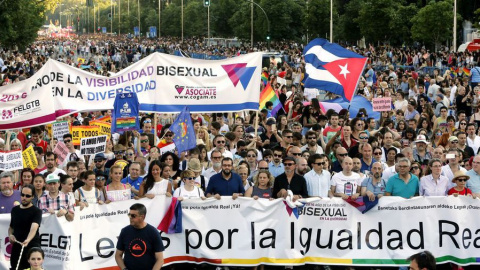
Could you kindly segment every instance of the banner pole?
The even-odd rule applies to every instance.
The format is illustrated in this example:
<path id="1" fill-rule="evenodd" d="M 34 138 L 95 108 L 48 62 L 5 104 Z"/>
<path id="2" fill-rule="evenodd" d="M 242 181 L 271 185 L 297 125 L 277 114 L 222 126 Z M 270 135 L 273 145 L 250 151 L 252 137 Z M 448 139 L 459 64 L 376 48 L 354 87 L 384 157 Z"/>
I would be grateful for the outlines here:
<path id="1" fill-rule="evenodd" d="M 258 129 L 259 119 L 259 110 L 256 110 L 256 114 L 255 129 L 255 141 L 257 138 Z"/>
<path id="2" fill-rule="evenodd" d="M 158 145 L 156 144 L 157 126 L 157 117 L 156 113 L 153 114 L 154 118 L 154 145 Z"/>

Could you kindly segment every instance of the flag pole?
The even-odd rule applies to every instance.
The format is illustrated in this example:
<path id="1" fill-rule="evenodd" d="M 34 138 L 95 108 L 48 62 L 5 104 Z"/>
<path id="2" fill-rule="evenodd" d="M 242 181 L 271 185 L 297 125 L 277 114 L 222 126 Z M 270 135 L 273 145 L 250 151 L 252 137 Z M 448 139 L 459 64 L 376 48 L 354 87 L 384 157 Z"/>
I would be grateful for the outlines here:
<path id="1" fill-rule="evenodd" d="M 255 129 L 255 141 L 257 138 L 258 129 L 259 121 L 259 110 L 256 110 L 256 114 Z"/>
<path id="2" fill-rule="evenodd" d="M 156 145 L 157 129 L 157 117 L 156 113 L 153 114 L 154 118 L 154 139 L 153 137 L 154 141 L 154 145 Z"/>

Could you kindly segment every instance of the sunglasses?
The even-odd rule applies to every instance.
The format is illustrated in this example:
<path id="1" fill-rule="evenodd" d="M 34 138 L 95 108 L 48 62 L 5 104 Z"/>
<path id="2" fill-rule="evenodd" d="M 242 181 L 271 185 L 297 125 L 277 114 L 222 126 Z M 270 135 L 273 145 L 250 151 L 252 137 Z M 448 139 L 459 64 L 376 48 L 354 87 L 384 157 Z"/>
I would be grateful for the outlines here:
<path id="1" fill-rule="evenodd" d="M 459 142 L 457 141 L 451 141 L 452 144 L 457 144 Z"/>
<path id="2" fill-rule="evenodd" d="M 72 141 L 70 140 L 64 140 L 64 143 L 70 143 Z"/>
<path id="3" fill-rule="evenodd" d="M 320 165 L 322 165 L 322 166 L 325 165 L 325 162 L 316 162 L 318 163 L 313 163 L 313 164 L 321 166 Z"/>
<path id="4" fill-rule="evenodd" d="M 148 120 L 144 120 L 143 123 L 151 123 L 152 122 L 149 118 Z"/>
<path id="5" fill-rule="evenodd" d="M 127 215 L 131 218 L 135 218 L 140 215 L 128 213 Z"/>
<path id="6" fill-rule="evenodd" d="M 193 180 L 196 178 L 192 177 L 185 177 L 182 179 L 187 180 Z"/>
<path id="7" fill-rule="evenodd" d="M 101 159 L 99 160 L 94 160 L 95 163 L 98 163 L 104 161 Z"/>
<path id="8" fill-rule="evenodd" d="M 32 196 L 32 195 L 21 193 L 21 197 L 31 198 Z"/>
<path id="9" fill-rule="evenodd" d="M 316 140 L 316 137 L 310 137 L 307 139 L 312 140 L 310 139 Z"/>
<path id="10" fill-rule="evenodd" d="M 284 166 L 291 166 L 295 165 L 295 163 L 284 163 Z"/>
<path id="11" fill-rule="evenodd" d="M 282 155 L 280 155 L 274 154 L 274 157 L 282 157 Z"/>
<path id="12" fill-rule="evenodd" d="M 292 136 L 285 136 L 285 138 L 289 138 L 289 139 L 294 137 Z"/>
<path id="13" fill-rule="evenodd" d="M 105 177 L 96 177 L 96 181 L 104 181 L 105 179 Z"/>
<path id="14" fill-rule="evenodd" d="M 269 170 L 269 168 L 267 167 L 260 167 L 257 169 L 262 170 Z"/>
<path id="15" fill-rule="evenodd" d="M 173 137 L 173 134 L 169 133 L 170 134 L 165 134 L 165 137 Z"/>
<path id="16" fill-rule="evenodd" d="M 369 139 L 369 137 L 359 137 L 359 139 Z"/>
<path id="17" fill-rule="evenodd" d="M 122 154 L 122 155 L 126 152 L 122 151 L 114 151 L 115 156 L 116 155 L 118 155 Z"/>
<path id="18" fill-rule="evenodd" d="M 461 179 L 456 179 L 456 181 L 461 182 L 465 182 L 469 179 L 465 179 L 463 178 Z M 23 195 L 23 194 L 22 193 L 22 195 Z"/>
<path id="19" fill-rule="evenodd" d="M 345 154 L 337 154 L 340 156 L 344 157 L 348 155 L 348 153 L 343 153 Z"/>
<path id="20" fill-rule="evenodd" d="M 139 141 L 142 143 L 146 143 L 149 142 L 148 138 L 147 140 L 143 140 Z"/>
<path id="21" fill-rule="evenodd" d="M 420 169 L 418 166 L 415 166 L 411 167 L 411 170 L 415 170 Z"/>
<path id="22" fill-rule="evenodd" d="M 221 159 L 222 157 L 223 156 L 215 157 L 212 156 L 211 158 L 214 159 Z"/>
<path id="23" fill-rule="evenodd" d="M 374 155 L 382 155 L 382 152 L 375 152 Z"/>
<path id="24" fill-rule="evenodd" d="M 292 153 L 292 155 L 297 156 L 301 156 L 301 153 Z"/>

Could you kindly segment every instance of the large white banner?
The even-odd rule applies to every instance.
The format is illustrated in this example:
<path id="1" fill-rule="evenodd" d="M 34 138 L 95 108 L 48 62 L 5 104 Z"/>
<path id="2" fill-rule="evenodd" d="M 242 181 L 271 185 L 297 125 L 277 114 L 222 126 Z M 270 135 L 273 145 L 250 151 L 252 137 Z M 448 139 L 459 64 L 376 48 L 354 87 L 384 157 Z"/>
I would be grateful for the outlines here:
<path id="1" fill-rule="evenodd" d="M 114 100 L 117 93 L 136 92 L 140 103 L 140 110 L 148 112 L 179 112 L 185 105 L 189 106 L 191 112 L 222 112 L 258 109 L 261 78 L 261 69 L 262 53 L 253 53 L 222 60 L 203 60 L 187 58 L 164 54 L 155 53 L 109 77 L 105 77 L 87 72 L 54 60 L 50 60 L 36 73 L 30 78 L 21 82 L 1 87 L 0 103 L 5 114 L 0 121 L 0 129 L 4 129 L 28 126 L 34 125 L 20 117 L 29 112 L 28 119 L 39 124 L 53 121 L 57 117 L 75 112 L 113 109 Z"/>
<path id="2" fill-rule="evenodd" d="M 298 218 L 289 214 L 283 201 L 254 200 L 249 198 L 230 199 L 225 197 L 220 200 L 191 200 L 182 202 L 183 216 L 183 232 L 176 234 L 161 233 L 166 250 L 164 254 L 165 263 L 192 262 L 224 265 L 251 266 L 261 264 L 284 265 L 319 264 L 338 265 L 383 266 L 408 265 L 405 259 L 412 254 L 425 250 L 430 250 L 441 264 L 450 261 L 463 265 L 477 264 L 480 245 L 480 222 L 477 215 L 480 210 L 480 201 L 464 197 L 418 197 L 410 200 L 394 197 L 383 197 L 377 206 L 365 214 L 340 199 L 323 199 L 306 204 Z M 114 255 L 117 237 L 121 229 L 129 223 L 127 213 L 131 204 L 139 202 L 147 206 L 147 222 L 157 227 L 169 206 L 170 198 L 158 197 L 152 200 L 127 201 L 101 206 L 91 206 L 80 212 L 77 207 L 73 223 L 51 216 L 44 216 L 41 227 L 41 243 L 46 252 L 45 265 L 47 269 L 106 269 L 115 265 Z M 0 220 L 1 243 L 6 243 L 9 215 L 1 215 Z M 9 245 L 2 246 L 2 252 L 8 255 Z"/>

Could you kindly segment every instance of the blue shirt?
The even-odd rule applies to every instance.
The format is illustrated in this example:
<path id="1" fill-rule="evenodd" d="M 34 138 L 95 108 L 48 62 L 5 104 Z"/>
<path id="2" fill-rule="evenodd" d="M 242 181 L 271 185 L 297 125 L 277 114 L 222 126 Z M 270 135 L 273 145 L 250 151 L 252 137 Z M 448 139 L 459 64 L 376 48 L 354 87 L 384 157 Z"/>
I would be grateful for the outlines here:
<path id="1" fill-rule="evenodd" d="M 371 177 L 364 179 L 361 185 L 362 187 L 366 187 L 367 191 L 371 191 L 375 196 L 378 196 L 379 194 L 383 195 L 385 191 L 385 187 L 386 185 L 384 180 L 382 179 L 375 185 L 373 185 L 373 181 Z"/>
<path id="2" fill-rule="evenodd" d="M 237 174 L 232 172 L 229 180 L 226 180 L 223 176 L 221 172 L 212 176 L 209 181 L 206 193 L 213 195 L 218 194 L 222 196 L 230 196 L 234 193 L 238 193 L 245 194 L 245 191 L 241 177 Z"/>
<path id="3" fill-rule="evenodd" d="M 480 81 L 480 68 L 478 67 L 476 67 L 471 69 L 471 81 L 474 83 L 479 83 Z M 473 190 L 472 191 L 473 193 Z"/>
<path id="4" fill-rule="evenodd" d="M 274 162 L 270 162 L 269 165 L 269 170 L 271 174 L 275 177 L 276 177 L 285 172 L 284 166 L 283 163 L 280 163 L 278 166 L 273 163 Z"/>
<path id="5" fill-rule="evenodd" d="M 419 193 L 419 178 L 411 173 L 410 174 L 411 177 L 407 184 L 401 179 L 400 178 L 398 173 L 391 177 L 390 177 L 387 183 L 385 191 L 389 193 L 393 196 L 399 196 L 407 199 L 412 197 Z"/>
<path id="6" fill-rule="evenodd" d="M 140 186 L 143 181 L 143 178 L 141 177 L 139 177 L 136 179 L 135 180 L 131 179 L 130 175 L 126 176 L 128 177 L 122 179 L 121 182 L 123 184 L 129 184 L 137 190 L 139 190 Z"/>
<path id="7" fill-rule="evenodd" d="M 480 193 L 480 175 L 476 173 L 473 169 L 470 170 L 465 173 L 471 178 L 467 181 L 466 187 L 470 189 L 472 192 L 473 193 Z"/>
<path id="8" fill-rule="evenodd" d="M 361 167 L 360 171 L 363 173 L 365 173 L 365 171 L 367 171 L 371 172 L 371 168 L 372 166 L 376 161 L 376 160 L 372 158 L 372 162 L 370 164 L 366 164 L 364 160 L 362 159 L 364 158 L 360 159 L 361 161 Z"/>

